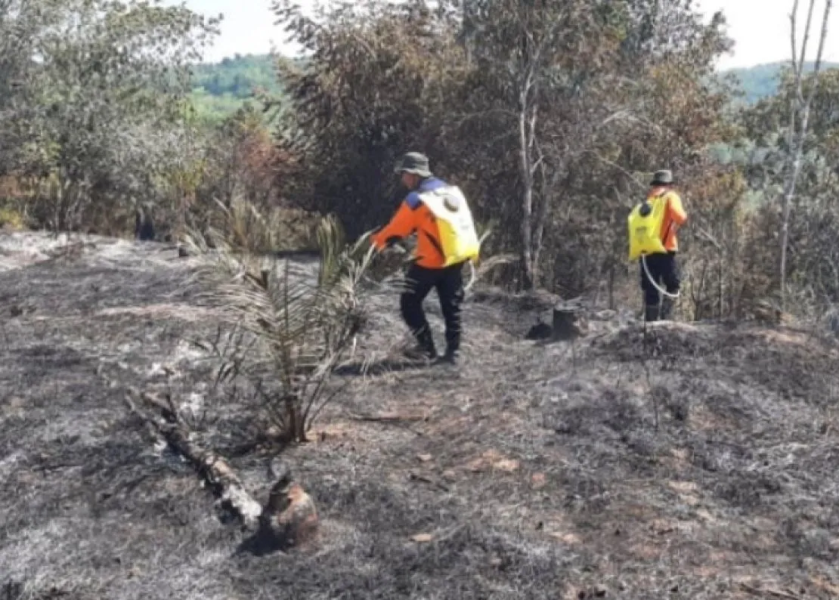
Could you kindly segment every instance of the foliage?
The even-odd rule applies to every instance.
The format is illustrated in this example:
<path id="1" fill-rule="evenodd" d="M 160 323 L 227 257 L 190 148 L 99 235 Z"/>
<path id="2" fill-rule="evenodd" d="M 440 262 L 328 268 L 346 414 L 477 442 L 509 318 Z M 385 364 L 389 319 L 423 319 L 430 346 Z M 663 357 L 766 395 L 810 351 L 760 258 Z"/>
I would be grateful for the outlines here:
<path id="1" fill-rule="evenodd" d="M 25 228 L 25 221 L 23 216 L 17 211 L 12 208 L 6 207 L 0 207 L 0 230 L 4 229 L 21 230 Z"/>
<path id="2" fill-rule="evenodd" d="M 302 62 L 266 54 L 228 57 L 217 63 L 200 63 L 193 70 L 191 101 L 199 115 L 211 123 L 216 123 L 233 114 L 255 96 L 254 91 L 262 90 L 274 97 L 282 98 L 285 90 L 283 79 L 278 77 L 276 61 L 284 61 L 302 66 Z M 780 77 L 786 63 L 767 63 L 749 67 L 733 68 L 720 71 L 715 75 L 720 81 L 734 78 L 738 93 L 731 96 L 731 102 L 738 106 L 755 104 L 760 100 L 776 95 L 779 91 Z M 827 70 L 839 67 L 839 63 L 826 63 L 822 69 Z M 808 62 L 804 67 L 806 72 L 812 72 L 814 63 Z"/>
<path id="3" fill-rule="evenodd" d="M 0 0 L 0 176 L 7 176 L 15 167 L 31 133 L 28 123 L 33 117 L 34 111 L 31 102 L 34 91 L 31 84 L 34 73 L 34 67 L 31 58 L 35 52 L 36 44 L 36 33 L 43 27 L 52 24 L 41 11 L 35 3 L 12 0 Z"/>
<path id="4" fill-rule="evenodd" d="M 276 225 L 269 230 L 275 233 L 271 247 L 260 247 L 263 251 L 287 248 L 291 244 L 308 241 L 311 237 L 305 231 L 314 219 L 305 217 L 296 211 L 285 206 L 281 193 L 284 175 L 293 162 L 293 158 L 276 146 L 259 112 L 252 107 L 246 105 L 208 131 L 200 126 L 191 129 L 190 144 L 182 144 L 182 152 L 166 169 L 166 179 L 172 202 L 165 210 L 172 216 L 166 220 L 178 224 L 178 230 L 171 233 L 178 240 L 187 223 L 200 229 L 221 225 L 213 221 L 217 205 L 236 210 L 237 219 L 233 220 L 239 231 L 245 231 L 257 244 L 264 242 L 258 230 L 247 230 L 248 209 L 238 211 L 238 207 L 254 205 Z"/>
<path id="5" fill-rule="evenodd" d="M 24 28 L 26 43 L 13 46 L 10 51 L 18 60 L 18 86 L 9 103 L 17 108 L 0 125 L 0 137 L 25 138 L 16 155 L 5 159 L 6 170 L 16 172 L 29 189 L 33 205 L 31 212 L 35 220 L 56 230 L 77 229 L 103 211 L 116 212 L 144 201 L 151 202 L 160 172 L 178 150 L 183 103 L 188 91 L 187 64 L 200 56 L 200 49 L 215 31 L 216 20 L 207 20 L 181 7 L 161 7 L 158 3 L 136 2 L 118 3 L 105 0 L 33 1 L 7 0 L 3 21 L 12 29 Z M 31 10 L 39 19 L 23 18 Z"/>
<path id="6" fill-rule="evenodd" d="M 197 88 L 192 91 L 190 95 L 190 104 L 198 119 L 203 122 L 212 127 L 233 115 L 241 108 L 251 106 L 251 99 L 243 100 L 228 94 L 220 95 L 212 95 L 202 88 Z"/>
<path id="7" fill-rule="evenodd" d="M 839 301 L 839 258 L 832 240 L 839 234 L 839 215 L 835 200 L 839 191 L 839 173 L 835 167 L 839 162 L 839 113 L 836 100 L 839 93 L 839 70 L 828 70 L 817 78 L 811 74 L 803 80 L 803 92 L 808 95 L 818 80 L 811 109 L 810 127 L 804 140 L 801 173 L 790 211 L 790 227 L 788 276 L 791 287 L 799 291 L 799 302 L 824 308 Z M 755 158 L 747 166 L 745 172 L 752 186 L 762 193 L 762 201 L 758 206 L 756 218 L 763 225 L 758 229 L 756 245 L 777 249 L 777 235 L 780 225 L 778 198 L 783 192 L 785 179 L 788 175 L 790 167 L 786 159 L 792 149 L 789 144 L 789 107 L 797 93 L 794 78 L 790 71 L 784 71 L 779 96 L 763 100 L 742 114 L 747 137 L 756 142 Z M 779 275 L 771 273 L 778 263 L 776 254 L 772 254 L 768 263 L 756 266 L 762 274 L 766 291 L 780 287 Z"/>
<path id="8" fill-rule="evenodd" d="M 243 56 L 238 54 L 233 57 L 226 58 L 215 64 L 199 64 L 193 70 L 193 84 L 196 88 L 204 90 L 212 96 L 223 96 L 228 95 L 237 99 L 244 99 L 252 97 L 255 90 L 260 89 L 278 94 L 282 92 L 282 86 L 277 76 L 276 63 L 278 59 L 271 55 L 249 55 Z"/>
<path id="9" fill-rule="evenodd" d="M 571 293 L 584 292 L 621 263 L 625 213 L 644 190 L 636 180 L 663 166 L 675 169 L 686 183 L 705 177 L 707 146 L 730 140 L 733 133 L 725 118 L 728 89 L 713 82 L 713 60 L 728 47 L 719 15 L 707 26 L 687 2 L 670 2 L 667 15 L 653 28 L 659 3 L 643 1 L 599 2 L 488 2 L 442 3 L 435 10 L 421 0 L 398 5 L 373 1 L 358 5 L 342 4 L 308 19 L 292 2 L 275 2 L 275 11 L 292 36 L 311 53 L 306 68 L 285 73 L 287 97 L 293 109 L 293 122 L 280 131 L 303 165 L 294 175 L 293 196 L 306 208 L 338 213 L 351 235 L 378 225 L 390 216 L 396 201 L 391 165 L 407 149 L 424 149 L 444 176 L 464 187 L 479 221 L 504 223 L 490 250 L 519 253 L 522 263 L 508 275 L 522 287 L 545 286 Z"/>
<path id="10" fill-rule="evenodd" d="M 261 105 L 267 102 L 282 103 L 284 88 L 282 80 L 278 75 L 279 64 L 294 64 L 293 60 L 272 55 L 237 55 L 212 64 L 204 63 L 196 65 L 192 70 L 192 89 L 190 100 L 200 119 L 212 125 L 218 124 L 241 109 Z M 266 124 L 277 125 L 274 114 L 263 115 Z"/>
<path id="11" fill-rule="evenodd" d="M 328 20 L 327 28 L 303 15 L 294 3 L 279 2 L 275 5 L 279 18 L 288 24 L 291 34 L 311 52 L 305 65 L 288 65 L 283 72 L 287 100 L 293 109 L 279 131 L 291 153 L 299 158 L 299 167 L 289 195 L 304 208 L 338 215 L 352 238 L 388 219 L 397 203 L 396 177 L 392 173 L 393 163 L 407 147 L 419 146 L 435 156 L 435 140 L 441 137 L 442 114 L 437 114 L 447 102 L 446 95 L 462 72 L 465 56 L 438 18 L 415 3 L 404 5 L 380 3 L 342 3 L 330 14 L 321 9 L 320 17 Z"/>
<path id="12" fill-rule="evenodd" d="M 298 210 L 278 207 L 257 209 L 254 203 L 238 196 L 228 205 L 217 201 L 215 210 L 209 212 L 205 227 L 210 230 L 223 231 L 225 236 L 237 247 L 247 252 L 260 255 L 271 253 L 304 252 L 316 250 L 318 246 L 317 232 L 322 219 L 313 214 Z"/>
<path id="13" fill-rule="evenodd" d="M 260 95 L 254 92 L 263 91 L 275 98 L 283 98 L 285 89 L 283 78 L 278 76 L 276 61 L 284 61 L 291 65 L 303 65 L 302 61 L 265 54 L 228 57 L 217 63 L 200 63 L 193 70 L 191 101 L 200 117 L 213 125 L 232 115 L 249 101 Z M 736 68 L 720 71 L 717 75 L 720 80 L 733 78 L 739 93 L 730 100 L 736 105 L 753 105 L 761 100 L 774 95 L 778 92 L 780 75 L 785 63 L 768 63 L 746 68 Z M 839 63 L 828 63 L 823 66 L 825 70 L 839 67 Z M 812 62 L 805 64 L 805 71 L 810 72 L 814 66 Z"/>

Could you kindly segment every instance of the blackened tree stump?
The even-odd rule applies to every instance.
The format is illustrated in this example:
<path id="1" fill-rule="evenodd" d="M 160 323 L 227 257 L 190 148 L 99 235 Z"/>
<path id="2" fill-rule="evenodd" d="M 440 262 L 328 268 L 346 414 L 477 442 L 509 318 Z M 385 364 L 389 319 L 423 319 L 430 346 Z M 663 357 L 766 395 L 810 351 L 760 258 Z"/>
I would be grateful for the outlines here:
<path id="1" fill-rule="evenodd" d="M 585 334 L 585 325 L 583 321 L 581 307 L 577 304 L 567 303 L 555 306 L 553 310 L 552 329 L 552 341 L 566 341 L 573 340 Z"/>

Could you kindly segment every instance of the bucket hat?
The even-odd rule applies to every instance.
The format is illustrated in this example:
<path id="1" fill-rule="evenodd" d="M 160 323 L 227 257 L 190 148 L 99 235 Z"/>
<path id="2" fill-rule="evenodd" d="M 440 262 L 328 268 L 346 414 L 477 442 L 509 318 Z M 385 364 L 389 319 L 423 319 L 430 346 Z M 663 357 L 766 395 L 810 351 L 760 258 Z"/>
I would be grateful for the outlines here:
<path id="1" fill-rule="evenodd" d="M 402 157 L 395 169 L 395 173 L 400 174 L 405 172 L 415 174 L 421 177 L 430 177 L 432 174 L 429 168 L 429 161 L 426 155 L 416 152 L 409 152 Z"/>
<path id="2" fill-rule="evenodd" d="M 672 172 L 669 170 L 660 170 L 654 173 L 653 179 L 650 184 L 651 186 L 666 185 L 670 185 L 674 183 Z"/>

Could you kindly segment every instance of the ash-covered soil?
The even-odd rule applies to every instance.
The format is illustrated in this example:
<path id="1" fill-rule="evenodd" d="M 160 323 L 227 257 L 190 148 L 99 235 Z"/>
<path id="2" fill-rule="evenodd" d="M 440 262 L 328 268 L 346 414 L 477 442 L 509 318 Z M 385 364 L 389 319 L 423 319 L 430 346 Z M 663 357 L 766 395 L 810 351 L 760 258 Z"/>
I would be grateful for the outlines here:
<path id="1" fill-rule="evenodd" d="M 0 598 L 219 599 L 385 599 L 746 598 L 839 598 L 839 353 L 832 342 L 798 330 L 727 324 L 663 324 L 646 331 L 627 314 L 591 311 L 589 335 L 573 344 L 528 342 L 525 335 L 551 301 L 476 290 L 466 308 L 467 359 L 461 368 L 388 368 L 405 335 L 394 296 L 380 296 L 358 351 L 383 366 L 362 377 L 349 367 L 341 376 L 350 386 L 320 417 L 310 443 L 285 452 L 283 457 L 319 506 L 322 528 L 315 543 L 286 553 L 259 554 L 243 550 L 246 535 L 214 509 L 214 500 L 191 469 L 153 444 L 123 402 L 125 385 L 143 386 L 163 364 L 177 364 L 183 374 L 172 393 L 184 402 L 206 392 L 211 370 L 187 341 L 215 333 L 214 311 L 197 301 L 192 262 L 166 246 L 92 238 L 73 252 L 59 252 L 62 243 L 39 234 L 2 234 L 0 246 Z M 203 436 L 227 456 L 258 500 L 266 498 L 271 457 L 249 447 L 256 430 L 252 405 L 230 395 L 205 399 L 210 418 L 198 424 Z M 427 304 L 440 341 L 441 324 L 433 295 Z M 401 414 L 403 421 L 375 422 L 362 415 Z M 298 272 L 311 272 L 312 264 L 298 263 Z"/>

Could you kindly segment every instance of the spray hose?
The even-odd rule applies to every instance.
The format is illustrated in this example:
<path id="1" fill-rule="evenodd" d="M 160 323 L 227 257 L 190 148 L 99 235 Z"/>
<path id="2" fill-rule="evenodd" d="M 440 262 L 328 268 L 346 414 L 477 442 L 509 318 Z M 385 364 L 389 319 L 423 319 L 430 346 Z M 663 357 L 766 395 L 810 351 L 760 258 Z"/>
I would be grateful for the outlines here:
<path id="1" fill-rule="evenodd" d="M 667 291 L 658 285 L 652 276 L 650 272 L 647 264 L 645 255 L 641 255 L 641 261 L 643 269 L 646 275 L 648 280 L 658 292 L 664 296 L 675 300 L 680 297 L 680 293 L 673 294 Z"/>
<path id="2" fill-rule="evenodd" d="M 470 268 L 471 274 L 469 282 L 464 288 L 464 291 L 468 293 L 473 287 L 477 280 L 477 270 L 473 261 L 468 261 Z"/>

